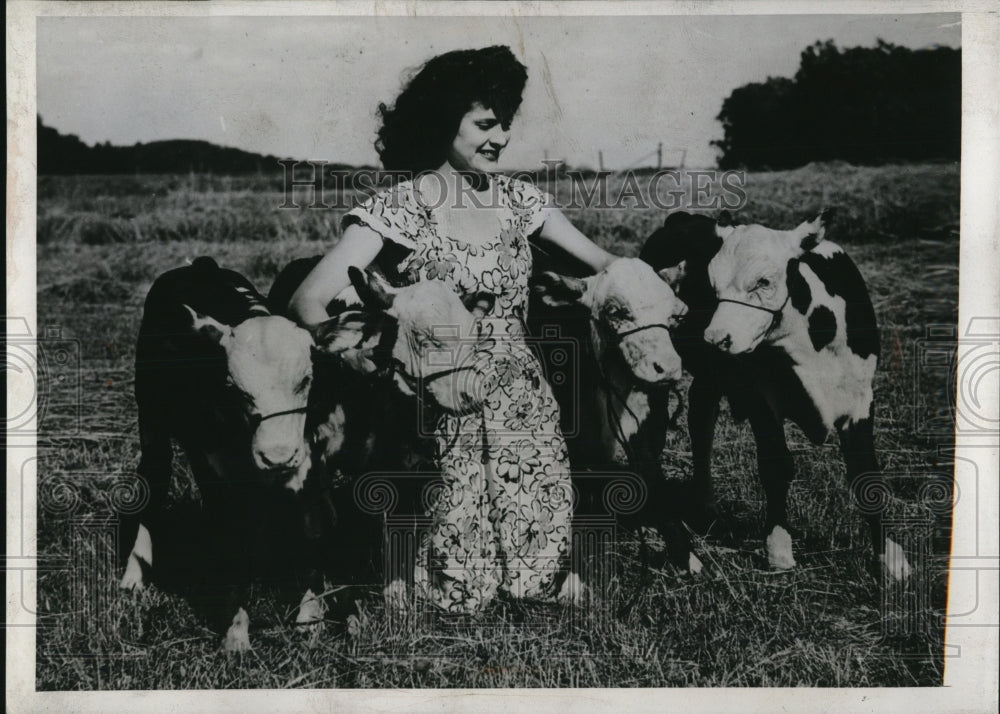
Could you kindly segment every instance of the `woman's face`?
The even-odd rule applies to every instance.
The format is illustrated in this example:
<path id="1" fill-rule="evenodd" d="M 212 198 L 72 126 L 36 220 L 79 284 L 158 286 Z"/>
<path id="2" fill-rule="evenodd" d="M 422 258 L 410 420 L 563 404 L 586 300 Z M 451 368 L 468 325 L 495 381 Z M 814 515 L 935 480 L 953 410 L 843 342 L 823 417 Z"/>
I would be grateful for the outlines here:
<path id="1" fill-rule="evenodd" d="M 475 103 L 462 119 L 448 155 L 448 162 L 454 168 L 461 171 L 471 171 L 487 173 L 496 171 L 499 157 L 509 140 L 510 125 L 503 126 L 492 109 L 488 109 L 479 103 Z"/>

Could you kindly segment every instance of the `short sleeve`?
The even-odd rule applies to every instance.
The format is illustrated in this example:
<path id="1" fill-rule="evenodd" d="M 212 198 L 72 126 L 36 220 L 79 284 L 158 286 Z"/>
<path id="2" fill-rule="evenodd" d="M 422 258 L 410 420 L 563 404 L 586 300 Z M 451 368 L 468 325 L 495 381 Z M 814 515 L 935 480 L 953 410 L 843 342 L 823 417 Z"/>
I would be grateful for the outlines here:
<path id="1" fill-rule="evenodd" d="M 419 226 L 409 193 L 402 184 L 396 186 L 373 195 L 359 205 L 347 212 L 341 219 L 342 231 L 352 224 L 360 224 L 373 230 L 384 239 L 411 250 L 417 247 L 416 239 Z"/>
<path id="2" fill-rule="evenodd" d="M 542 228 L 546 215 L 544 209 L 554 205 L 551 195 L 543 191 L 531 183 L 516 179 L 508 179 L 508 193 L 512 207 L 522 224 L 525 236 L 530 236 Z"/>

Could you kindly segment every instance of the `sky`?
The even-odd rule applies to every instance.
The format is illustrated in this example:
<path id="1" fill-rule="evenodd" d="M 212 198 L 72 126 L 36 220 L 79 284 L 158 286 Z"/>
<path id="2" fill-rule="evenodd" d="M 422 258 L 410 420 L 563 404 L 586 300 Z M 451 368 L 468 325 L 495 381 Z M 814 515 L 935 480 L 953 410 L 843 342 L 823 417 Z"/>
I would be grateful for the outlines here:
<path id="1" fill-rule="evenodd" d="M 664 164 L 713 167 L 717 154 L 709 142 L 723 135 L 716 117 L 725 98 L 734 88 L 772 76 L 794 76 L 802 50 L 817 40 L 833 39 L 840 47 L 873 46 L 878 38 L 907 47 L 961 46 L 960 16 L 956 14 L 915 15 L 558 17 L 301 17 L 39 18 L 37 42 L 37 108 L 45 124 L 91 143 L 107 141 L 121 145 L 165 139 L 201 139 L 250 151 L 300 159 L 376 165 L 373 146 L 378 102 L 393 102 L 409 72 L 434 55 L 454 49 L 507 44 L 528 67 L 528 85 L 501 168 L 539 167 L 543 158 L 562 159 L 575 166 L 597 166 L 599 150 L 608 169 L 653 165 L 658 142 L 664 145 Z"/>

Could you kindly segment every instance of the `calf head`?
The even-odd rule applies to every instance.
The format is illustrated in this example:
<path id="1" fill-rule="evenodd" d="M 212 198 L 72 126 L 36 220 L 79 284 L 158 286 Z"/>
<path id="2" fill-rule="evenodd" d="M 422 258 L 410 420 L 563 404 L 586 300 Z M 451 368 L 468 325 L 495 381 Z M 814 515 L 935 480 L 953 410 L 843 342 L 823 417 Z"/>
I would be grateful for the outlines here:
<path id="1" fill-rule="evenodd" d="M 781 337 L 781 318 L 792 296 L 788 275 L 798 258 L 815 247 L 824 237 L 822 215 L 789 231 L 774 230 L 758 225 L 748 225 L 726 228 L 722 247 L 708 265 L 708 276 L 720 301 L 704 334 L 705 339 L 727 353 L 738 354 L 750 352 L 763 342 L 773 341 Z"/>
<path id="2" fill-rule="evenodd" d="M 252 434 L 251 451 L 255 465 L 262 471 L 294 473 L 304 464 L 309 452 L 305 437 L 305 415 L 308 392 L 312 377 L 311 335 L 286 318 L 270 315 L 249 318 L 232 328 L 185 306 L 192 315 L 194 330 L 217 343 L 225 350 L 228 370 L 228 386 L 240 407 Z"/>
<path id="3" fill-rule="evenodd" d="M 477 322 L 492 309 L 495 297 L 488 293 L 475 293 L 462 299 L 442 281 L 429 280 L 396 289 L 378 275 L 352 268 L 348 271 L 353 285 L 366 310 L 347 311 L 316 327 L 313 335 L 323 351 L 339 355 L 364 372 L 374 372 L 382 366 L 390 367 L 398 387 L 405 394 L 414 395 L 421 390 L 445 410 L 462 413 L 479 408 L 482 403 L 483 377 L 476 364 L 479 343 Z"/>
<path id="4" fill-rule="evenodd" d="M 620 258 L 596 275 L 585 278 L 573 278 L 546 271 L 537 278 L 535 287 L 545 303 L 553 306 L 577 304 L 587 309 L 590 314 L 595 351 L 599 360 L 618 353 L 635 379 L 648 385 L 661 385 L 679 380 L 681 376 L 681 361 L 673 345 L 668 329 L 674 327 L 687 311 L 687 307 L 647 263 L 638 259 Z"/>

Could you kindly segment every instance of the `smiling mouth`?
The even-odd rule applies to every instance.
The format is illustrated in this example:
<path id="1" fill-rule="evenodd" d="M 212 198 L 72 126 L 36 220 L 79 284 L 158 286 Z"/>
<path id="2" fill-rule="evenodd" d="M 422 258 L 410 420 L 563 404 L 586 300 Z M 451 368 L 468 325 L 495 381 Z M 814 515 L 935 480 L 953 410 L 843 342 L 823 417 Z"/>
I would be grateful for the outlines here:
<path id="1" fill-rule="evenodd" d="M 498 160 L 500 153 L 500 151 L 492 149 L 481 149 L 478 153 L 487 159 L 494 162 Z"/>

